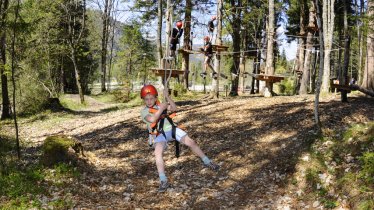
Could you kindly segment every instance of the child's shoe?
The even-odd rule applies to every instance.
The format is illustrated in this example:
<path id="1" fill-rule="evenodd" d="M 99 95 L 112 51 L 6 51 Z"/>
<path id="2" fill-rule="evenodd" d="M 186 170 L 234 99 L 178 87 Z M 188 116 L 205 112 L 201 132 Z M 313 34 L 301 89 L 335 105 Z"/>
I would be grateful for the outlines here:
<path id="1" fill-rule="evenodd" d="M 204 164 L 206 168 L 207 167 L 212 170 L 214 171 L 218 171 L 220 167 L 220 166 L 216 164 L 211 161 L 209 164 Z"/>
<path id="2" fill-rule="evenodd" d="M 202 72 L 201 74 L 200 72 L 200 76 L 204 79 L 206 78 L 207 73 L 206 72 Z"/>
<path id="3" fill-rule="evenodd" d="M 218 75 L 217 72 L 213 72 L 212 75 L 213 78 L 216 79 L 217 79 Z"/>
<path id="4" fill-rule="evenodd" d="M 168 181 L 161 181 L 158 191 L 159 192 L 165 192 L 169 186 L 169 185 Z"/>

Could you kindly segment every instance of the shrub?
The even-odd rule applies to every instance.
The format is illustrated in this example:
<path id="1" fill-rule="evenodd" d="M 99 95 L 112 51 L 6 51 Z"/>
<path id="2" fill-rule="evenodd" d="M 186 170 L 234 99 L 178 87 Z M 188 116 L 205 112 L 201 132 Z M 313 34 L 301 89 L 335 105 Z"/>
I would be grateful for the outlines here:
<path id="1" fill-rule="evenodd" d="M 284 81 L 283 79 L 279 85 L 279 90 L 280 94 L 287 95 L 294 95 L 295 93 L 295 82 L 294 78 L 286 78 Z"/>

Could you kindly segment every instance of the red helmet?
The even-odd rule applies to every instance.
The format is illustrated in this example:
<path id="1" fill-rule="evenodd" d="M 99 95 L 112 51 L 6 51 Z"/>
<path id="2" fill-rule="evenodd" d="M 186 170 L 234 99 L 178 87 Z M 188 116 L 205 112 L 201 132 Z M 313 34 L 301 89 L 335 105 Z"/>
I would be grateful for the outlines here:
<path id="1" fill-rule="evenodd" d="M 157 97 L 158 95 L 157 89 L 152 85 L 145 85 L 141 90 L 141 96 L 142 100 L 147 94 L 149 94 L 153 95 Z"/>
<path id="2" fill-rule="evenodd" d="M 210 41 L 210 37 L 209 36 L 205 36 L 204 39 L 204 41 Z"/>
<path id="3" fill-rule="evenodd" d="M 182 21 L 178 21 L 176 24 L 176 26 L 178 29 L 182 28 L 183 24 Z"/>
<path id="4" fill-rule="evenodd" d="M 216 16 L 212 16 L 211 18 L 212 20 L 216 20 L 217 17 Z"/>

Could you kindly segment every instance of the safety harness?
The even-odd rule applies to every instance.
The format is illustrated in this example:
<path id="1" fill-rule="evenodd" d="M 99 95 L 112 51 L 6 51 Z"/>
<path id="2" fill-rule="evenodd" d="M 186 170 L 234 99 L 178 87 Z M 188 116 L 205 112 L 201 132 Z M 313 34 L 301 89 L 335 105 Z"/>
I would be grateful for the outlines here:
<path id="1" fill-rule="evenodd" d="M 180 155 L 180 145 L 178 141 L 176 139 L 176 129 L 177 127 L 181 129 L 182 126 L 178 126 L 172 119 L 176 116 L 176 112 L 173 112 L 169 114 L 167 114 L 167 110 L 164 110 L 158 120 L 150 125 L 151 130 L 149 134 L 156 137 L 162 134 L 165 138 L 166 140 L 166 135 L 164 129 L 163 130 L 165 120 L 168 120 L 172 127 L 172 137 L 175 141 L 175 149 L 176 147 L 175 154 L 175 155 L 178 159 Z M 158 111 L 158 109 L 151 107 L 153 108 L 149 108 L 149 113 L 154 114 Z M 152 138 L 152 142 L 150 142 L 149 146 L 153 146 L 153 139 Z M 158 105 L 161 103 L 157 100 L 156 105 Z"/>

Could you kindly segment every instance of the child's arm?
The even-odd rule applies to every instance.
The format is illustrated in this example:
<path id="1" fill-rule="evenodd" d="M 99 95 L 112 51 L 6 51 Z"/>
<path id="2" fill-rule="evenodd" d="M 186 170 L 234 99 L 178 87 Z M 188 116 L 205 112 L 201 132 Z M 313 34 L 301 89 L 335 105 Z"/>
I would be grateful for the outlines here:
<path id="1" fill-rule="evenodd" d="M 175 102 L 172 100 L 168 93 L 168 91 L 166 88 L 164 91 L 164 95 L 166 99 L 167 102 L 169 103 L 168 110 L 172 112 L 175 112 L 177 109 Z"/>
<path id="2" fill-rule="evenodd" d="M 148 115 L 144 118 L 150 123 L 153 123 L 157 121 L 160 117 L 161 116 L 163 111 L 168 108 L 168 103 L 162 103 L 157 106 L 159 106 L 159 110 L 157 110 L 157 112 L 152 115 Z"/>

